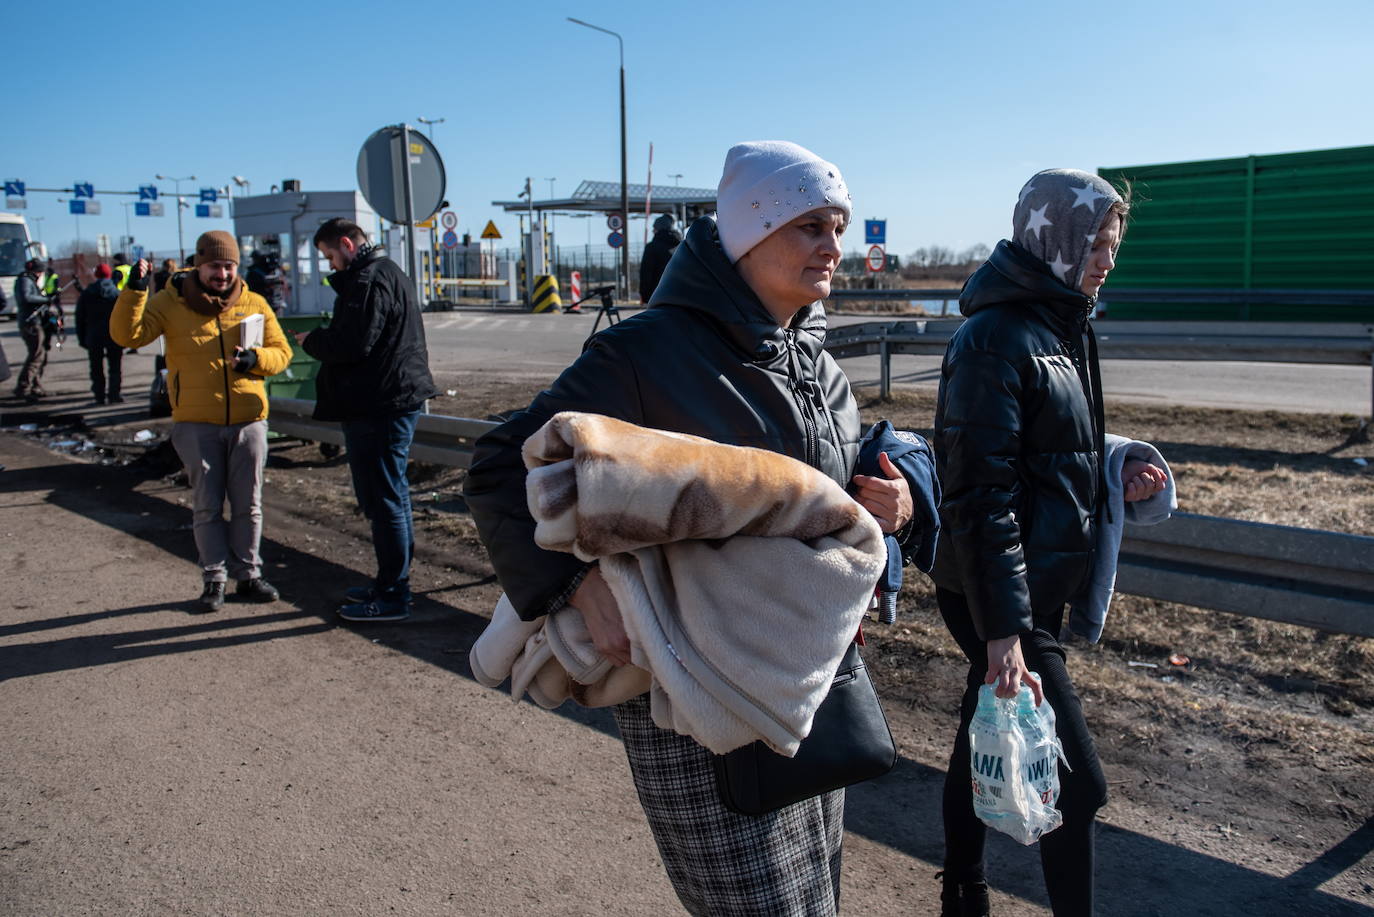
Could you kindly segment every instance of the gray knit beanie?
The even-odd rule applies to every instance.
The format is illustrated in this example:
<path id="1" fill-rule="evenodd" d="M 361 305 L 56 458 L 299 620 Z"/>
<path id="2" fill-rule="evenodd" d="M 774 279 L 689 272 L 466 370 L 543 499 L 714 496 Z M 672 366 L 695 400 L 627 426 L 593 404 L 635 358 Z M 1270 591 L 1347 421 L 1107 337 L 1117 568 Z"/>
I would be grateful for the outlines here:
<path id="1" fill-rule="evenodd" d="M 717 195 L 717 225 L 722 247 L 733 264 L 770 234 L 798 216 L 818 208 L 835 207 L 844 211 L 847 220 L 853 215 L 850 195 L 838 168 L 797 144 L 784 141 L 758 141 L 738 144 L 728 151 Z"/>
<path id="2" fill-rule="evenodd" d="M 1111 206 L 1123 199 L 1109 183 L 1095 174 L 1073 169 L 1049 169 L 1037 173 L 1022 188 L 1014 211 L 1012 239 L 1048 265 L 1057 277 L 1071 289 L 1077 290 L 1089 252 Z"/>

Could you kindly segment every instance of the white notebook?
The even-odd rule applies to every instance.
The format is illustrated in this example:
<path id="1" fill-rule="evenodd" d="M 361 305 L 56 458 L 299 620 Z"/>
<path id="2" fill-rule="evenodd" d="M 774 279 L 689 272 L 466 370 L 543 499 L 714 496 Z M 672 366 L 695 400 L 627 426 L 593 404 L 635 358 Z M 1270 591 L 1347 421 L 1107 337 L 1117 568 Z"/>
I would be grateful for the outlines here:
<path id="1" fill-rule="evenodd" d="M 240 331 L 240 347 L 246 351 L 263 345 L 264 317 L 261 313 L 247 316 L 239 325 Z"/>

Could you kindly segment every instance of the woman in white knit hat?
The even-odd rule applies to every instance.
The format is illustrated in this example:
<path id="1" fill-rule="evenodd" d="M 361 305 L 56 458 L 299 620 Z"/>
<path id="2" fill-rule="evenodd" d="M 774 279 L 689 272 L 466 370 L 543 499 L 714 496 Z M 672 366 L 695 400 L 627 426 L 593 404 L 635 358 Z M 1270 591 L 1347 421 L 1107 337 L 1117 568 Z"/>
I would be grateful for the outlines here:
<path id="1" fill-rule="evenodd" d="M 900 531 L 913 515 L 909 486 L 888 462 L 885 479 L 852 476 L 861 435 L 859 415 L 846 378 L 822 346 L 826 327 L 821 301 L 828 296 L 853 206 L 838 168 L 792 142 L 768 141 L 738 144 L 728 152 L 718 194 L 718 216 L 697 219 L 675 251 L 645 311 L 596 335 L 580 358 L 527 408 L 478 441 L 464 492 L 505 593 L 527 621 L 571 604 L 582 612 L 598 649 L 619 664 L 630 663 L 630 648 L 614 601 L 597 567 L 535 546 L 520 445 L 556 412 L 570 410 L 610 415 L 642 426 L 696 435 L 724 443 L 769 449 L 806 462 L 850 489 L 886 532 Z M 614 708 L 635 783 L 671 881 L 690 914 L 832 914 L 838 909 L 844 791 L 829 792 L 758 817 L 736 814 L 722 805 L 715 783 L 713 755 L 699 743 L 653 724 L 647 694 Z"/>

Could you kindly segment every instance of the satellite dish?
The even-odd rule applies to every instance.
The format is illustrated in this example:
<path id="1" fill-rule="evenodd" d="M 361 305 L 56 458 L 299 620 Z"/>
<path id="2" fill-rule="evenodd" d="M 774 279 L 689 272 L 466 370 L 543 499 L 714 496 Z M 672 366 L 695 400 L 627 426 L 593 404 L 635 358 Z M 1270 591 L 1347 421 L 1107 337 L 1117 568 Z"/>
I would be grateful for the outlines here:
<path id="1" fill-rule="evenodd" d="M 359 189 L 371 207 L 384 218 L 393 223 L 423 222 L 433 216 L 443 204 L 446 188 L 446 172 L 437 149 L 424 134 L 401 125 L 392 125 L 377 130 L 365 141 L 358 155 L 357 174 Z M 413 213 L 407 220 L 406 181 L 408 167 Z M 408 134 L 409 150 L 403 149 Z"/>

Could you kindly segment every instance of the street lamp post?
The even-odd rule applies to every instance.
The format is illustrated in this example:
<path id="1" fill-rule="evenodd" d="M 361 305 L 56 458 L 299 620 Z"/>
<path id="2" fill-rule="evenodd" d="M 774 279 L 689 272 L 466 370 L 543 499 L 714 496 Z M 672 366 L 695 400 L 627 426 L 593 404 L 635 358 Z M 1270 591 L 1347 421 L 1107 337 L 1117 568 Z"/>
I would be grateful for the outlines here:
<path id="1" fill-rule="evenodd" d="M 667 177 L 673 178 L 675 186 L 679 186 L 680 178 L 683 177 L 683 173 L 670 173 Z"/>
<path id="2" fill-rule="evenodd" d="M 155 178 L 161 181 L 173 181 L 176 187 L 177 205 L 178 237 L 180 262 L 184 264 L 185 260 L 185 254 L 182 215 L 182 210 L 187 206 L 184 200 L 180 195 L 179 185 L 181 181 L 194 181 L 197 177 L 193 175 L 179 178 L 157 174 Z"/>
<path id="3" fill-rule="evenodd" d="M 417 121 L 425 125 L 429 128 L 429 135 L 432 142 L 433 140 L 433 125 L 440 123 L 444 123 L 445 118 L 431 119 L 427 119 L 423 117 L 417 117 Z"/>
<path id="4" fill-rule="evenodd" d="M 126 232 L 124 246 L 120 246 L 122 251 L 125 246 L 132 246 L 133 242 L 133 238 L 131 233 L 130 216 L 129 208 L 136 206 L 136 202 L 121 202 L 121 205 L 124 209 L 125 214 Z M 130 253 L 125 249 L 126 258 Z"/>
<path id="5" fill-rule="evenodd" d="M 80 226 L 79 214 L 73 214 L 75 226 L 76 237 L 73 255 L 74 258 L 81 253 L 80 233 L 79 224 Z M 62 203 L 69 203 L 70 199 L 57 198 L 55 202 Z"/>
<path id="6" fill-rule="evenodd" d="M 622 226 L 622 244 L 620 254 L 621 299 L 628 298 L 629 285 L 628 274 L 628 230 L 628 200 L 625 90 L 625 76 L 622 37 L 614 31 L 571 17 L 566 17 L 570 22 L 611 35 L 617 39 L 619 46 L 619 69 L 621 173 L 621 205 L 620 210 L 621 220 L 626 224 Z"/>
<path id="7" fill-rule="evenodd" d="M 554 273 L 557 274 L 557 252 L 556 248 L 557 240 L 555 232 L 555 225 L 556 211 L 551 210 L 549 213 L 549 235 L 554 238 L 553 250 L 549 254 L 549 263 Z M 555 176 L 554 178 L 544 178 L 550 185 L 550 200 L 554 200 L 554 184 L 557 180 Z"/>
<path id="8" fill-rule="evenodd" d="M 41 222 L 46 218 L 42 216 L 32 217 L 31 220 L 35 225 L 35 230 L 37 234 L 37 241 L 41 243 L 42 241 Z"/>

